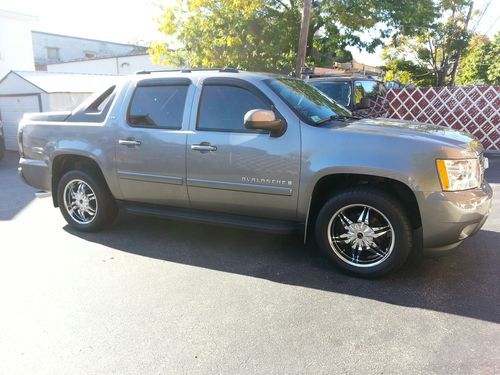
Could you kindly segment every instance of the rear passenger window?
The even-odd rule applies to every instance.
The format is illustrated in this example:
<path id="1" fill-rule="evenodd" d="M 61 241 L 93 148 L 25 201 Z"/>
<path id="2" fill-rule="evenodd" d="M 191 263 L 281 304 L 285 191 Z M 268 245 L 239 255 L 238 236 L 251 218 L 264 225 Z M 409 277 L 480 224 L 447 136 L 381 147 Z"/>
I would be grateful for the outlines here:
<path id="1" fill-rule="evenodd" d="M 249 111 L 255 109 L 271 109 L 271 105 L 255 94 L 241 87 L 224 85 L 209 85 L 204 86 L 200 102 L 197 128 L 201 130 L 209 130 L 235 132 L 257 132 L 255 131 L 244 129 L 244 115 Z"/>
<path id="2" fill-rule="evenodd" d="M 159 86 L 141 86 L 137 87 L 133 95 L 129 109 L 128 118 L 128 123 L 134 127 L 143 127 L 169 129 L 181 129 L 185 103 L 188 89 L 188 85 L 163 85 Z"/>

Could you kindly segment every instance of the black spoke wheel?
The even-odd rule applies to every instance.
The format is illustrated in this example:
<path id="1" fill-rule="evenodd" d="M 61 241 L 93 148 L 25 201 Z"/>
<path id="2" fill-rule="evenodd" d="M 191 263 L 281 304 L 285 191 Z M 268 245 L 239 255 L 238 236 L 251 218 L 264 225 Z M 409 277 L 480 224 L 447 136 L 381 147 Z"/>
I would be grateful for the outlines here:
<path id="1" fill-rule="evenodd" d="M 395 269 L 404 263 L 408 256 L 411 249 L 412 239 L 412 232 L 410 223 L 403 208 L 399 202 L 384 192 L 374 189 L 364 187 L 338 193 L 325 203 L 317 217 L 316 226 L 316 239 L 322 251 L 340 268 L 356 275 L 372 277 L 381 275 Z"/>

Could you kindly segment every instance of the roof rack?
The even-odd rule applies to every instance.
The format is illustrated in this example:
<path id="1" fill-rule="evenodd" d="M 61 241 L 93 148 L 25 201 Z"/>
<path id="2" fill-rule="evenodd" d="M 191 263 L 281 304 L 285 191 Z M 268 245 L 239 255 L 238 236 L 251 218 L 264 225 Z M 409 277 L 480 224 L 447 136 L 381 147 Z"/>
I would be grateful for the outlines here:
<path id="1" fill-rule="evenodd" d="M 145 70 L 136 72 L 135 74 L 148 74 L 162 72 L 173 72 L 190 73 L 196 71 L 215 71 L 229 73 L 239 73 L 239 70 L 235 68 L 227 67 L 223 67 L 225 68 L 179 68 L 169 69 L 150 71 Z"/>

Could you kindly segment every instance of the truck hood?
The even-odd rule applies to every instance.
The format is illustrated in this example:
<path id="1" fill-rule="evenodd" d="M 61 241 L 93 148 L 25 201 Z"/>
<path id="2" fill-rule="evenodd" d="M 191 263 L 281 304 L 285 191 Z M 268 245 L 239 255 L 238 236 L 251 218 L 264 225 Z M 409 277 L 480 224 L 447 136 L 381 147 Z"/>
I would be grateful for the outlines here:
<path id="1" fill-rule="evenodd" d="M 358 133 L 395 137 L 414 138 L 415 140 L 432 142 L 447 146 L 456 147 L 469 150 L 480 154 L 483 150 L 481 143 L 471 134 L 440 126 L 426 124 L 401 120 L 378 118 L 380 119 L 365 119 L 347 123 L 343 128 L 347 131 Z"/>

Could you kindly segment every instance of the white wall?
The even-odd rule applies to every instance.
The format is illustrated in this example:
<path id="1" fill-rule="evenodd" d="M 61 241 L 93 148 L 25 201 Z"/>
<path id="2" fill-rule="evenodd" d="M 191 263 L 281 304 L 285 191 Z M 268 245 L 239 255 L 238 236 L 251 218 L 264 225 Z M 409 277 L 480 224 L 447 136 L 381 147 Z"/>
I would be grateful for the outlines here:
<path id="1" fill-rule="evenodd" d="M 129 75 L 142 70 L 152 70 L 150 71 L 160 70 L 168 68 L 167 66 L 153 64 L 150 56 L 146 54 L 147 55 L 140 55 L 119 57 L 98 59 L 52 64 L 47 65 L 47 72 L 77 73 L 98 74 Z"/>
<path id="2" fill-rule="evenodd" d="M 34 61 L 31 34 L 31 27 L 36 18 L 31 16 L 24 15 L 8 11 L 0 10 L 0 79 L 4 77 L 10 70 L 34 70 Z"/>

